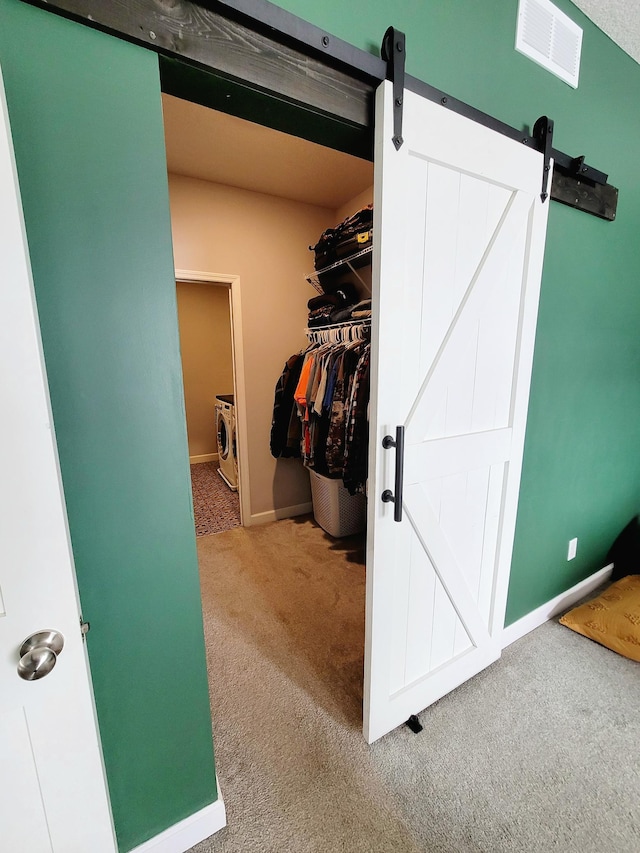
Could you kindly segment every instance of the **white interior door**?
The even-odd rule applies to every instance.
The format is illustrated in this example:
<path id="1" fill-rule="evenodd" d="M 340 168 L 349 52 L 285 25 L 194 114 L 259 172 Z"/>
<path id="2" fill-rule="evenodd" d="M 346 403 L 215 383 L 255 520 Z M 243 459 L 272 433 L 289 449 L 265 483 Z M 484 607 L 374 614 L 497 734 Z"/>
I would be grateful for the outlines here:
<path id="1" fill-rule="evenodd" d="M 85 651 L 80 629 L 79 611 L 38 325 L 3 83 L 0 75 L 0 352 L 0 386 L 2 390 L 2 416 L 0 420 L 0 679 L 0 849 L 24 853 L 107 853 L 115 848 Z M 56 661 L 43 645 L 41 666 L 56 662 L 52 670 L 42 679 L 29 681 L 18 677 L 19 650 L 25 637 L 43 629 L 55 629 L 64 636 L 64 647 Z"/>
<path id="2" fill-rule="evenodd" d="M 525 146 L 405 90 L 403 145 L 397 152 L 392 144 L 392 85 L 385 83 L 379 89 L 376 116 L 374 302 L 367 578 L 364 733 L 369 743 L 396 727 L 496 660 L 500 652 L 516 515 L 548 206 L 541 203 L 542 156 Z M 380 501 L 383 490 L 394 490 L 395 450 L 382 448 L 384 435 L 394 436 L 397 424 L 405 427 L 403 520 L 394 522 L 394 504 Z"/>

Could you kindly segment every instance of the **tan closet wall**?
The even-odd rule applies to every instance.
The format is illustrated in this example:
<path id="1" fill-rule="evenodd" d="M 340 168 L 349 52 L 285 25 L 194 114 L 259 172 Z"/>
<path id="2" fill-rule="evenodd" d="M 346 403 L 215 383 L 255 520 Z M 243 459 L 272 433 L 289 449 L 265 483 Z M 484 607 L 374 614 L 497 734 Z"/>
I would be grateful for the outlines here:
<path id="1" fill-rule="evenodd" d="M 306 345 L 307 300 L 315 293 L 303 276 L 312 269 L 312 255 L 308 249 L 324 229 L 336 223 L 335 211 L 201 180 L 169 174 L 169 182 L 175 263 L 177 269 L 239 275 L 242 307 L 242 327 L 244 346 L 244 377 L 247 400 L 251 522 L 263 521 L 310 502 L 309 476 L 297 460 L 275 459 L 270 455 L 269 442 L 275 384 L 287 357 Z"/>
<path id="2" fill-rule="evenodd" d="M 370 204 L 373 204 L 373 197 L 374 189 L 372 184 L 369 188 L 358 195 L 354 198 L 348 201 L 336 210 L 336 223 L 340 222 L 351 215 Z"/>
<path id="3" fill-rule="evenodd" d="M 177 282 L 177 299 L 190 462 L 208 461 L 212 456 L 217 457 L 217 447 L 215 429 L 215 394 L 233 394 L 233 378 L 229 292 L 227 287 L 201 283 Z"/>

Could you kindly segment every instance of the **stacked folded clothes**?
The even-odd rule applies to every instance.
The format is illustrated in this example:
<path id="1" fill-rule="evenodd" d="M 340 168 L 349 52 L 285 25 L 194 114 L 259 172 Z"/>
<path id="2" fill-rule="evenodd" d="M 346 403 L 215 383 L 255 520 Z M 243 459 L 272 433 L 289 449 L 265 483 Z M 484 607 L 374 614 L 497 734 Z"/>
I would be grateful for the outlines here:
<path id="1" fill-rule="evenodd" d="M 344 283 L 337 289 L 330 293 L 319 295 L 309 300 L 308 305 L 309 312 L 308 323 L 309 328 L 327 325 L 338 322 L 345 322 L 335 318 L 347 312 L 346 320 L 351 319 L 351 311 L 358 302 L 358 296 L 355 287 L 350 283 Z"/>
<path id="2" fill-rule="evenodd" d="M 371 299 L 365 299 L 353 306 L 351 313 L 351 319 L 356 320 L 363 320 L 371 317 Z"/>
<path id="3" fill-rule="evenodd" d="M 349 322 L 349 321 L 370 319 L 371 315 L 371 299 L 367 299 L 354 304 L 343 307 L 336 306 L 331 303 L 322 305 L 309 311 L 308 327 L 311 328 L 322 326 Z"/>
<path id="4" fill-rule="evenodd" d="M 331 324 L 331 315 L 333 308 L 329 305 L 322 306 L 309 312 L 308 324 L 309 328 Z"/>

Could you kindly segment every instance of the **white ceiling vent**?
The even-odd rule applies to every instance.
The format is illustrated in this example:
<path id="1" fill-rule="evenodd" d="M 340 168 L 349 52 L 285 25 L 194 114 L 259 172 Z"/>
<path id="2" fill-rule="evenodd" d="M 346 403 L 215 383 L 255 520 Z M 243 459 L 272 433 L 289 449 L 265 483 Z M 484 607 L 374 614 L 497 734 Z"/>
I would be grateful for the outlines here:
<path id="1" fill-rule="evenodd" d="M 518 21 L 516 39 L 516 49 L 563 80 L 574 88 L 578 87 L 581 48 L 583 31 L 578 25 L 548 0 L 519 0 Z"/>

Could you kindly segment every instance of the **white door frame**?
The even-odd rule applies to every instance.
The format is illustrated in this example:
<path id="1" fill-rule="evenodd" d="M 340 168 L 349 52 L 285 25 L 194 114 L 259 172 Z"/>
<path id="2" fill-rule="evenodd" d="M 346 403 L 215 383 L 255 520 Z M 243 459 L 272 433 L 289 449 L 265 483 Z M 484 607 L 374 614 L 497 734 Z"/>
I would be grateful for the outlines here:
<path id="1" fill-rule="evenodd" d="M 243 526 L 251 526 L 250 477 L 248 459 L 247 414 L 243 335 L 240 276 L 202 271 L 175 269 L 175 277 L 177 282 L 209 284 L 215 286 L 224 286 L 229 289 L 234 395 L 236 430 L 238 474 L 238 488 L 240 503 L 241 522 Z"/>

